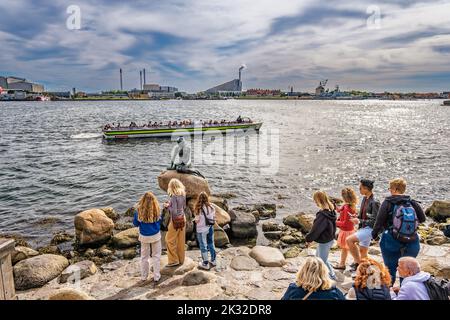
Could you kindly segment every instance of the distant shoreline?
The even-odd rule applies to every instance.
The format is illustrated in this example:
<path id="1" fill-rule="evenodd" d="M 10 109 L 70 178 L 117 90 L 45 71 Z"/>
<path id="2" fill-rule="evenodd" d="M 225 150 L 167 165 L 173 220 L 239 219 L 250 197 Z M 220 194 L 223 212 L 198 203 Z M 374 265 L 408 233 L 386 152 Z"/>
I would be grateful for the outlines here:
<path id="1" fill-rule="evenodd" d="M 441 101 L 445 101 L 445 98 L 407 99 L 389 99 L 367 98 L 341 99 L 323 99 L 319 98 L 307 99 L 301 99 L 292 97 L 234 97 L 236 98 L 224 99 L 141 99 L 119 98 L 106 98 L 98 99 L 94 98 L 78 99 L 52 100 L 48 101 L 28 100 L 0 100 L 0 102 L 40 102 L 38 103 L 47 102 L 58 102 L 99 101 L 207 101 L 242 100 L 282 100 L 305 101 L 364 101 L 368 100 L 385 101 L 428 101 L 432 100 Z"/>

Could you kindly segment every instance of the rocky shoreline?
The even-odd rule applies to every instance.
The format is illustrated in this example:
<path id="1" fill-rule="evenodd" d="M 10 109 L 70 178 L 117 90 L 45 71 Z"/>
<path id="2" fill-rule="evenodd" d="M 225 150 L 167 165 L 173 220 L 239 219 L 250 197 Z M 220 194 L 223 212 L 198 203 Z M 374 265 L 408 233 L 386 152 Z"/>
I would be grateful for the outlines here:
<path id="1" fill-rule="evenodd" d="M 161 261 L 163 279 L 156 285 L 150 281 L 142 283 L 139 278 L 140 274 L 138 252 L 138 229 L 131 224 L 134 206 L 121 215 L 111 207 L 90 209 L 77 214 L 74 219 L 74 233 L 66 231 L 55 234 L 47 246 L 34 249 L 28 247 L 27 242 L 16 236 L 16 247 L 12 257 L 18 299 L 237 299 L 279 299 L 287 287 L 295 278 L 295 274 L 305 257 L 314 253 L 314 248 L 306 250 L 304 236 L 311 229 L 314 214 L 301 212 L 284 217 L 282 224 L 275 222 L 277 204 L 261 204 L 231 208 L 233 194 L 213 195 L 207 181 L 199 177 L 179 174 L 173 171 L 165 171 L 158 178 L 159 187 L 165 191 L 169 180 L 175 177 L 181 180 L 186 187 L 188 207 L 192 212 L 195 198 L 201 190 L 209 194 L 217 212 L 217 223 L 215 227 L 215 243 L 218 250 L 218 266 L 207 272 L 198 270 L 196 265 L 201 256 L 195 240 L 192 219 L 188 219 L 186 231 L 186 262 L 178 268 L 168 268 L 164 249 Z M 450 201 L 436 201 L 426 211 L 430 221 L 420 228 L 422 247 L 419 258 L 425 270 L 439 277 L 450 278 L 450 240 L 448 232 L 450 223 Z M 337 284 L 345 293 L 351 285 L 350 273 L 339 271 Z M 368 253 L 376 259 L 381 260 L 380 249 L 375 244 Z M 339 250 L 335 246 L 330 255 L 330 261 L 339 261 Z M 257 236 L 264 236 L 268 246 L 255 245 Z"/>

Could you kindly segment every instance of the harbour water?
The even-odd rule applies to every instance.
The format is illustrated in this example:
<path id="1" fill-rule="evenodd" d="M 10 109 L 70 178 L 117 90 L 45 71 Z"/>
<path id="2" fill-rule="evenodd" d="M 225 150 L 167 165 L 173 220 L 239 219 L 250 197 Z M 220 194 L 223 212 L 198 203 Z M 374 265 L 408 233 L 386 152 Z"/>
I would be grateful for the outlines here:
<path id="1" fill-rule="evenodd" d="M 264 123 L 260 135 L 252 134 L 236 137 L 235 146 L 226 163 L 220 158 L 222 138 L 205 138 L 200 156 L 211 155 L 202 162 L 196 161 L 199 157 L 198 149 L 194 152 L 194 164 L 207 178 L 214 193 L 233 193 L 232 205 L 263 203 L 278 203 L 278 220 L 284 215 L 301 211 L 313 211 L 312 192 L 320 188 L 338 197 L 341 187 L 350 186 L 356 187 L 361 176 L 376 179 L 376 193 L 381 198 L 387 194 L 387 183 L 389 179 L 401 176 L 408 180 L 408 192 L 427 207 L 434 199 L 450 199 L 450 110 L 438 100 L 422 101 L 258 101 L 227 100 L 223 101 L 109 101 L 51 102 L 0 102 L 0 233 L 14 233 L 23 235 L 33 243 L 46 244 L 54 231 L 72 230 L 74 214 L 93 207 L 113 206 L 120 214 L 134 204 L 142 193 L 148 190 L 155 192 L 162 201 L 166 197 L 157 185 L 157 176 L 170 162 L 170 152 L 175 142 L 168 140 L 142 140 L 104 143 L 101 137 L 101 126 L 109 122 L 120 123 L 193 119 L 235 119 L 239 114 Z M 267 154 L 254 146 L 262 145 L 271 140 Z M 258 159 L 270 166 L 265 169 L 258 165 Z M 247 138 L 247 149 L 240 148 Z"/>

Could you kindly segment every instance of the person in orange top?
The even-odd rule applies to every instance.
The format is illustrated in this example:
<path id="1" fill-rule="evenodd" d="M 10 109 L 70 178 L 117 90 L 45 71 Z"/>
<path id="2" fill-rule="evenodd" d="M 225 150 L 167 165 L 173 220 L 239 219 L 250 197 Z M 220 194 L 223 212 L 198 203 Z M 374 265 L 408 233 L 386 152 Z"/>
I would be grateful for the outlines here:
<path id="1" fill-rule="evenodd" d="M 345 270 L 346 266 L 346 262 L 349 250 L 346 241 L 347 237 L 355 232 L 354 223 L 352 220 L 356 217 L 357 213 L 356 205 L 358 200 L 356 193 L 352 188 L 344 188 L 341 193 L 344 201 L 344 205 L 337 209 L 339 216 L 338 220 L 336 222 L 336 226 L 340 229 L 337 241 L 339 246 L 341 249 L 341 255 L 340 264 L 332 267 L 336 269 Z"/>

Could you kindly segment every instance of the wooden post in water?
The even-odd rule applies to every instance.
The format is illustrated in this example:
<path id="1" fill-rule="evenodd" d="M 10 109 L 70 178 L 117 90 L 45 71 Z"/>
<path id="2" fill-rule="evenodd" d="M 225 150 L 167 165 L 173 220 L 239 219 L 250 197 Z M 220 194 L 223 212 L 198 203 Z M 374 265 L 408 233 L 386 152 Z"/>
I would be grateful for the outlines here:
<path id="1" fill-rule="evenodd" d="M 14 240 L 8 239 L 0 238 L 0 300 L 14 300 L 16 299 L 14 283 L 13 269 L 12 265 L 11 254 L 14 249 Z"/>

